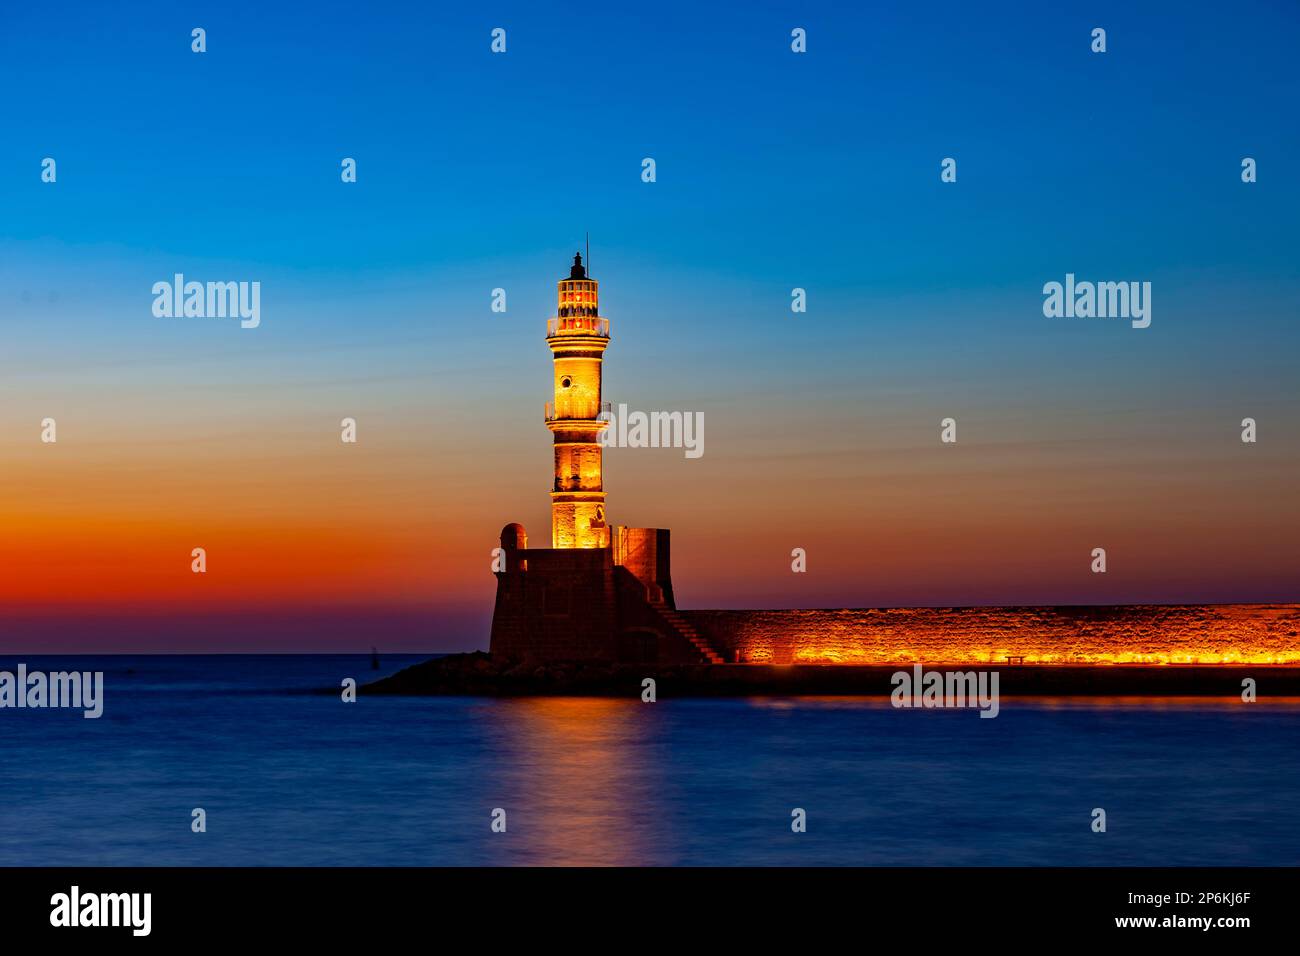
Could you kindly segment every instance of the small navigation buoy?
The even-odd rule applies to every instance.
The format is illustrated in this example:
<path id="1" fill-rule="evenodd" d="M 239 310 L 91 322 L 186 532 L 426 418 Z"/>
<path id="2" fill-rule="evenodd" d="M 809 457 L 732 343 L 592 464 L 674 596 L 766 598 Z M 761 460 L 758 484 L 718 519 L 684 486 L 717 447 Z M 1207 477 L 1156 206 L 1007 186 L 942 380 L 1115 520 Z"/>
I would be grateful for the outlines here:
<path id="1" fill-rule="evenodd" d="M 377 653 L 377 649 L 372 646 L 371 665 L 372 670 L 378 670 L 380 667 L 379 657 Z"/>

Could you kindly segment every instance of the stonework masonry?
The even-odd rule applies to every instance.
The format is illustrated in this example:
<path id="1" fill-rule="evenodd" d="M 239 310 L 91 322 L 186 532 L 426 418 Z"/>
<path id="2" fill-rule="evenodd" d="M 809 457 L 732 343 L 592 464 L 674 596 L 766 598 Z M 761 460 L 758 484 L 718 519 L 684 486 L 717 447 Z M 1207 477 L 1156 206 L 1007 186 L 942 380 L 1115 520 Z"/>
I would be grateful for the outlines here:
<path id="1" fill-rule="evenodd" d="M 681 612 L 728 662 L 785 664 L 798 663 L 888 664 L 908 662 L 1003 663 L 1012 657 L 1028 664 L 1217 663 L 1300 663 L 1300 605 L 1273 605 L 908 608 L 819 610 L 687 610 Z"/>

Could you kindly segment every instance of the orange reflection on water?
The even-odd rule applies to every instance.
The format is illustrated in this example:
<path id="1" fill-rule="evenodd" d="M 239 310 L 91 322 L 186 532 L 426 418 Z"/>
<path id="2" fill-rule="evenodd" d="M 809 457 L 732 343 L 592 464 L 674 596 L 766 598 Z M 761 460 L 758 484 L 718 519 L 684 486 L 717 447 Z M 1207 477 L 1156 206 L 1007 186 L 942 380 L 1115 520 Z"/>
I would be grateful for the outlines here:
<path id="1" fill-rule="evenodd" d="M 657 842 L 662 843 L 672 821 L 660 818 L 659 804 L 664 782 L 657 749 L 653 705 L 633 699 L 537 697 L 505 700 L 489 711 L 508 735 L 515 760 L 511 782 L 517 808 L 510 813 L 510 830 L 527 831 L 526 857 L 516 862 L 544 865 L 644 865 L 649 857 L 639 835 L 658 831 Z"/>
<path id="2" fill-rule="evenodd" d="M 1290 696 L 1271 697 L 1247 703 L 1236 694 L 1218 697 L 1181 695 L 1164 696 L 1119 694 L 1115 695 L 1025 695 L 1005 698 L 1002 705 L 1004 709 L 1021 704 L 1052 710 L 1120 710 L 1124 709 L 1157 710 L 1190 710 L 1194 711 L 1236 709 L 1262 710 L 1273 709 L 1293 710 L 1300 709 L 1300 697 Z"/>

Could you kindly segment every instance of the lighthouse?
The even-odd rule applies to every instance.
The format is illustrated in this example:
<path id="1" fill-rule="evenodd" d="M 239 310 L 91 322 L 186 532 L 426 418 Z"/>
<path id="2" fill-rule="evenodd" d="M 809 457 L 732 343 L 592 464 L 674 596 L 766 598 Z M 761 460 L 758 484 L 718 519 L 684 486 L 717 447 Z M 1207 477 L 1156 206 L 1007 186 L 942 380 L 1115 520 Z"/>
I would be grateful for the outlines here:
<path id="1" fill-rule="evenodd" d="M 547 342 L 553 354 L 554 400 L 546 404 L 545 423 L 553 435 L 554 459 L 554 482 L 552 490 L 552 547 L 556 549 L 597 549 L 610 547 L 610 533 L 605 512 L 600 434 L 609 422 L 599 416 L 610 409 L 602 400 L 602 358 L 609 341 L 609 322 L 599 315 L 598 282 L 587 275 L 580 253 L 575 253 L 570 274 L 558 281 L 557 314 L 547 322 Z"/>
<path id="2" fill-rule="evenodd" d="M 493 549 L 492 570 L 498 581 L 489 650 L 495 659 L 519 661 L 620 661 L 682 663 L 722 663 L 724 658 L 676 608 L 670 572 L 670 535 L 667 529 L 609 525 L 606 517 L 602 470 L 603 430 L 608 427 L 608 403 L 602 402 L 602 359 L 609 342 L 609 322 L 600 316 L 597 282 L 588 275 L 581 254 L 575 254 L 568 276 L 558 281 L 558 308 L 547 327 L 547 342 L 553 357 L 553 400 L 545 404 L 545 423 L 553 436 L 554 470 L 551 548 L 530 547 L 524 526 L 512 521 L 501 530 L 500 547 Z"/>

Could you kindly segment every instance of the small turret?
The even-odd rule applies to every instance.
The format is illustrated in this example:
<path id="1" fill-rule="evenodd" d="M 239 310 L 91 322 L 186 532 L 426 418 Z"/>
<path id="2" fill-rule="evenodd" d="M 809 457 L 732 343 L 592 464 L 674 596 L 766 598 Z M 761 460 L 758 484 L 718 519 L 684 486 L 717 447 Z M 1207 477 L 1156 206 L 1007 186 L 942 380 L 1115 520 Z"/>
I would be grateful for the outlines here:
<path id="1" fill-rule="evenodd" d="M 500 535 L 500 543 L 503 550 L 507 551 L 527 549 L 527 535 L 524 526 L 518 523 L 510 523 L 503 528 Z"/>

